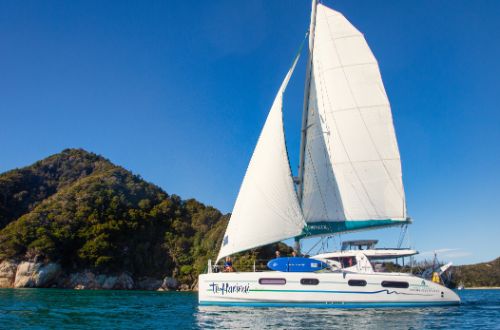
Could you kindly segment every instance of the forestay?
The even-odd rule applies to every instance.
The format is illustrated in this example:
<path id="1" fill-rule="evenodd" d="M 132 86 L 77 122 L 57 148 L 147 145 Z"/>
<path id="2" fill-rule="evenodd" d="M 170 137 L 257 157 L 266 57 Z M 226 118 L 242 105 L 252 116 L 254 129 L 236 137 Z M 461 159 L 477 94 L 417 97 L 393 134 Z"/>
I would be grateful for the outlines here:
<path id="1" fill-rule="evenodd" d="M 297 55 L 278 92 L 267 118 L 243 180 L 222 244 L 217 260 L 232 254 L 249 249 L 283 240 L 300 234 L 305 224 L 298 201 L 293 181 L 288 158 L 285 141 L 282 110 L 283 94 L 295 67 L 298 59 Z"/>
<path id="2" fill-rule="evenodd" d="M 382 81 L 377 62 L 361 33 L 341 14 L 320 4 L 317 8 L 314 42 L 312 53 L 312 70 L 308 104 L 306 141 L 304 157 L 304 171 L 302 181 L 302 207 L 306 223 L 331 222 L 358 223 L 351 226 L 347 225 L 337 226 L 338 231 L 354 228 L 358 229 L 384 223 L 398 222 L 407 219 L 400 158 L 393 124 L 390 106 Z"/>

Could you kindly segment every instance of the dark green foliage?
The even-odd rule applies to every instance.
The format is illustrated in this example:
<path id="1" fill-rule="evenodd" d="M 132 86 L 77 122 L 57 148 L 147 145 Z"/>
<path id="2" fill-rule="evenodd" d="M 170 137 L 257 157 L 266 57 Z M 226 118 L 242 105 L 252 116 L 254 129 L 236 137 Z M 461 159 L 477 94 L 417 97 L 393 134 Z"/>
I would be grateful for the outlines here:
<path id="1" fill-rule="evenodd" d="M 452 281 L 451 285 L 455 287 L 462 283 L 466 287 L 500 287 L 500 257 L 490 262 L 471 265 L 453 266 Z"/>
<path id="2" fill-rule="evenodd" d="M 69 149 L 24 168 L 0 174 L 0 260 L 7 258 L 28 259 L 36 258 L 60 262 L 66 270 L 94 269 L 104 272 L 118 272 L 127 271 L 136 276 L 175 276 L 182 283 L 193 283 L 199 273 L 205 271 L 208 258 L 215 259 L 229 216 L 223 215 L 216 209 L 192 199 L 185 201 L 174 195 L 170 196 L 158 187 L 145 181 L 122 168 L 114 165 L 104 158 L 82 150 Z M 274 255 L 275 245 L 238 256 L 236 265 L 247 268 L 257 259 L 262 259 Z M 288 253 L 286 245 L 279 245 L 282 252 Z"/>
<path id="3" fill-rule="evenodd" d="M 114 166 L 104 158 L 80 149 L 66 149 L 62 153 L 51 156 L 32 165 L 21 169 L 15 169 L 0 175 L 0 229 L 4 227 L 10 222 L 33 209 L 42 201 L 54 194 L 61 189 L 95 172 L 104 171 Z"/>
<path id="4" fill-rule="evenodd" d="M 160 189 L 101 157 L 81 150 L 65 150 L 60 154 L 52 156 L 20 170 L 14 170 L 0 175 L 1 223 L 6 225 L 0 232 L 0 258 L 32 258 L 36 257 L 59 262 L 69 269 L 91 268 L 106 271 L 128 271 L 138 276 L 168 275 L 172 273 L 192 281 L 203 268 L 208 256 L 213 256 L 225 228 L 222 214 L 217 210 L 193 200 L 184 201 L 176 196 L 170 196 Z"/>

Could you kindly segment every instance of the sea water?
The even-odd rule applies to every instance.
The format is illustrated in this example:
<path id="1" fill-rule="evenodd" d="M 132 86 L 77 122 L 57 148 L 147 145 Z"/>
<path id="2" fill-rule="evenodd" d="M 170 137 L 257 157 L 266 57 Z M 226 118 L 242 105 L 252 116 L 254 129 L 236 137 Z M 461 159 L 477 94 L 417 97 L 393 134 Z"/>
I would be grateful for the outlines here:
<path id="1" fill-rule="evenodd" d="M 500 329 L 500 290 L 463 290 L 458 292 L 462 300 L 462 305 L 449 307 L 366 309 L 326 309 L 282 308 L 210 307 L 197 306 L 197 293 L 129 291 L 87 291 L 48 289 L 0 289 L 0 329 L 160 329 L 319 329 L 482 329 Z"/>

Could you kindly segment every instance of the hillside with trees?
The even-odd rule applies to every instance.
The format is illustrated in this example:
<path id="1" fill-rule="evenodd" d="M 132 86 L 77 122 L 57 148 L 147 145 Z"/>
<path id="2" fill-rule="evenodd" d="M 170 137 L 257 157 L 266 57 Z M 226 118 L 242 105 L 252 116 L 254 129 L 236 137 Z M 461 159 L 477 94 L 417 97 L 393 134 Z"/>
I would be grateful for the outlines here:
<path id="1" fill-rule="evenodd" d="M 490 262 L 481 263 L 469 265 L 453 266 L 452 286 L 457 286 L 462 283 L 466 288 L 481 287 L 500 287 L 500 257 Z"/>
<path id="2" fill-rule="evenodd" d="M 157 186 L 147 182 L 121 167 L 115 165 L 101 156 L 78 149 L 67 149 L 27 167 L 6 172 L 0 175 L 0 260 L 28 260 L 46 263 L 53 262 L 59 263 L 65 273 L 88 269 L 98 273 L 111 274 L 126 272 L 134 278 L 171 276 L 181 283 L 192 285 L 200 272 L 205 270 L 208 258 L 215 259 L 229 216 L 210 206 L 205 205 L 193 199 L 185 200 L 175 195 L 170 195 Z M 248 252 L 236 258 L 235 267 L 248 267 L 256 258 L 267 258 L 274 254 L 275 245 Z M 289 252 L 285 244 L 278 247 L 284 252 Z"/>

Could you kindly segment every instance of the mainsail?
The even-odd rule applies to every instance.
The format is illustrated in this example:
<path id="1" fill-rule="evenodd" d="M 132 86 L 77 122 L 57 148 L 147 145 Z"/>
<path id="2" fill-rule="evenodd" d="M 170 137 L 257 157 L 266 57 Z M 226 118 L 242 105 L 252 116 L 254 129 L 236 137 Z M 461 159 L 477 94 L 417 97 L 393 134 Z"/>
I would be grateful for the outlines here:
<path id="1" fill-rule="evenodd" d="M 300 183 L 300 193 L 303 212 L 310 234 L 332 233 L 401 223 L 407 219 L 400 158 L 392 118 L 390 106 L 382 81 L 377 62 L 363 36 L 342 14 L 318 3 L 312 38 L 310 81 L 306 89 L 305 136 Z"/>
<path id="2" fill-rule="evenodd" d="M 284 133 L 282 109 L 284 92 L 298 60 L 298 53 L 279 90 L 271 108 L 248 167 L 239 192 L 222 244 L 217 260 L 234 253 L 283 240 L 300 234 L 305 224 L 296 193 L 287 153 Z"/>

